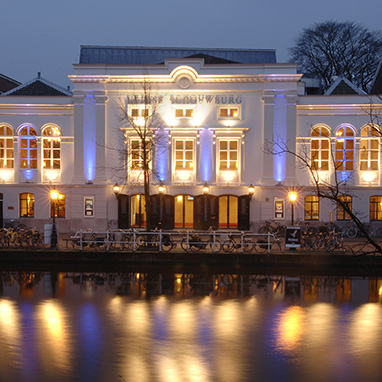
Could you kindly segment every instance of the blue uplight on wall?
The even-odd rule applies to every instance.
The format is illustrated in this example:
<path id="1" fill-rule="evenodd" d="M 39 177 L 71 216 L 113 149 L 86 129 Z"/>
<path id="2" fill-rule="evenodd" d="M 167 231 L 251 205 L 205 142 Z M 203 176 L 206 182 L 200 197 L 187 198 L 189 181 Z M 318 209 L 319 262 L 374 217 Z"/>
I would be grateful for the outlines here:
<path id="1" fill-rule="evenodd" d="M 273 139 L 275 143 L 282 144 L 287 142 L 287 133 L 286 129 L 287 123 L 287 116 L 286 101 L 284 97 L 280 95 L 276 97 L 274 105 L 274 134 Z M 286 174 L 286 153 L 282 153 L 274 156 L 273 169 L 273 173 L 274 178 L 277 182 L 281 182 L 285 180 Z M 277 145 L 274 148 L 276 152 L 280 149 Z"/>
<path id="2" fill-rule="evenodd" d="M 200 176 L 202 182 L 212 182 L 213 164 L 213 132 L 206 128 L 200 132 L 200 161 L 199 159 L 200 167 Z"/>
<path id="3" fill-rule="evenodd" d="M 84 105 L 84 119 L 83 132 L 84 164 L 84 176 L 86 182 L 93 182 L 95 177 L 96 159 L 96 112 L 95 99 L 93 95 L 87 95 Z"/>
<path id="4" fill-rule="evenodd" d="M 155 150 L 156 154 L 155 158 L 156 162 L 155 164 L 157 173 L 157 177 L 159 181 L 165 182 L 168 177 L 169 166 L 168 143 L 169 141 L 168 132 L 162 129 L 156 132 L 156 145 Z"/>

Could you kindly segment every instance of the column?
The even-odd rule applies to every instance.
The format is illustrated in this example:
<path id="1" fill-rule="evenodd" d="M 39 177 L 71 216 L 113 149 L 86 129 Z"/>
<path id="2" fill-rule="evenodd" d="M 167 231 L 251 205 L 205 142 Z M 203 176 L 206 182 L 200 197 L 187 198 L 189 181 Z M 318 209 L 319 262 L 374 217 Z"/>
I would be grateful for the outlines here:
<path id="1" fill-rule="evenodd" d="M 274 104 L 275 96 L 272 94 L 262 96 L 263 106 L 263 113 L 264 117 L 263 122 L 263 146 L 268 145 L 272 145 L 273 140 L 274 126 Z M 263 166 L 262 185 L 274 185 L 273 170 L 273 155 L 268 153 L 263 153 Z M 269 148 L 272 149 L 272 147 Z"/>
<path id="2" fill-rule="evenodd" d="M 74 91 L 74 149 L 74 158 L 73 175 L 72 184 L 84 184 L 83 157 L 83 131 L 84 115 L 83 117 L 84 109 L 84 102 L 85 98 L 83 92 Z"/>

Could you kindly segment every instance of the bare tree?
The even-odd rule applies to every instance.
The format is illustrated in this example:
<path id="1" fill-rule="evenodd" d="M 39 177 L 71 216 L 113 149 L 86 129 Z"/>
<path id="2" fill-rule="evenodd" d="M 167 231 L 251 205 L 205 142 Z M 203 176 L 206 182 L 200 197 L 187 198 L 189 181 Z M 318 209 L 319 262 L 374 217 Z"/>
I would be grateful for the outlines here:
<path id="1" fill-rule="evenodd" d="M 337 208 L 341 208 L 344 212 L 354 223 L 370 244 L 374 247 L 375 251 L 382 254 L 382 247 L 374 240 L 362 221 L 358 213 L 352 210 L 352 206 L 349 202 L 347 197 L 351 196 L 347 184 L 353 174 L 351 171 L 349 175 L 345 180 L 339 174 L 343 167 L 343 161 L 335 158 L 332 150 L 331 153 L 331 165 L 334 170 L 332 179 L 324 179 L 320 176 L 320 172 L 316 165 L 316 162 L 305 146 L 302 147 L 295 151 L 288 147 L 288 143 L 278 136 L 272 141 L 265 142 L 263 150 L 266 154 L 275 155 L 285 154 L 295 157 L 298 168 L 308 173 L 311 180 L 311 185 L 302 188 L 314 194 L 319 198 L 328 200 L 335 204 Z"/>
<path id="2" fill-rule="evenodd" d="M 294 46 L 290 50 L 290 61 L 298 63 L 298 70 L 308 76 L 320 79 L 323 90 L 327 90 L 331 85 L 333 76 L 343 76 L 360 88 L 367 92 L 375 74 L 379 62 L 382 56 L 382 33 L 379 31 L 370 31 L 366 28 L 353 22 L 345 22 L 327 21 L 314 24 L 313 27 L 303 29 L 302 33 L 296 38 Z"/>
<path id="3" fill-rule="evenodd" d="M 145 199 L 146 219 L 146 229 L 149 231 L 151 227 L 152 205 L 151 200 L 151 183 L 157 176 L 154 166 L 154 156 L 159 152 L 167 149 L 168 145 L 167 140 L 167 135 L 164 131 L 161 117 L 158 111 L 159 104 L 162 102 L 162 96 L 158 96 L 151 82 L 144 77 L 143 80 L 135 84 L 132 90 L 125 98 L 120 100 L 118 104 L 119 112 L 119 119 L 123 125 L 124 135 L 122 148 L 116 149 L 118 160 L 114 163 L 122 163 L 120 167 L 113 164 L 112 168 L 124 185 L 139 185 L 143 184 Z"/>

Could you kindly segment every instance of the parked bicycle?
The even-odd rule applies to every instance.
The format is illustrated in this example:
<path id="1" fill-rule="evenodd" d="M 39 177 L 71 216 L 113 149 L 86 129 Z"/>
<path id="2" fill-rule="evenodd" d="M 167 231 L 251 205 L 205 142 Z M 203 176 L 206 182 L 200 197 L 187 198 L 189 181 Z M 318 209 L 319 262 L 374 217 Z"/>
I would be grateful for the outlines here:
<path id="1" fill-rule="evenodd" d="M 207 249 L 218 253 L 221 249 L 221 245 L 219 240 L 215 238 L 215 241 L 213 234 L 209 234 L 205 239 L 200 235 L 196 234 L 192 234 L 187 237 L 182 237 L 180 244 L 181 248 L 186 251 L 190 250 L 193 251 L 198 251 Z"/>

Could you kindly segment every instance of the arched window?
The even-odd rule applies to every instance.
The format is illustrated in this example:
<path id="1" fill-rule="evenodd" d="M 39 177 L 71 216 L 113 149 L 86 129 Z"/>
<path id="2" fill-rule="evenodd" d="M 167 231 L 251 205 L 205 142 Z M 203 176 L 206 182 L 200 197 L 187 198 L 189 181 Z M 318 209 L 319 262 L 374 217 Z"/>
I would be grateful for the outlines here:
<path id="1" fill-rule="evenodd" d="M 55 201 L 51 200 L 51 217 L 53 217 L 53 203 L 56 203 L 54 207 L 54 209 L 55 217 L 60 218 L 65 218 L 66 208 L 66 198 L 64 194 L 59 194 L 57 200 Z"/>
<path id="2" fill-rule="evenodd" d="M 354 132 L 352 128 L 348 126 L 343 126 L 338 128 L 336 132 L 336 146 L 335 165 L 337 171 L 352 171 L 354 168 Z"/>
<path id="3" fill-rule="evenodd" d="M 360 171 L 378 171 L 379 167 L 380 135 L 381 137 L 380 131 L 378 127 L 374 125 L 369 124 L 362 128 L 361 132 L 360 149 Z"/>
<path id="4" fill-rule="evenodd" d="M 311 165 L 314 170 L 327 171 L 329 170 L 330 140 L 329 141 L 330 132 L 328 128 L 324 126 L 317 126 L 312 129 L 311 136 Z"/>
<path id="5" fill-rule="evenodd" d="M 8 126 L 4 125 L 0 125 L 0 168 L 4 168 L 13 169 L 14 167 L 14 150 L 13 137 L 13 133 L 12 129 Z"/>
<path id="6" fill-rule="evenodd" d="M 174 224 L 175 228 L 193 228 L 194 218 L 193 210 L 194 208 L 194 197 L 190 195 L 175 195 L 174 210 Z"/>
<path id="7" fill-rule="evenodd" d="M 378 195 L 374 196 L 371 196 L 370 199 L 370 220 L 382 220 L 382 196 Z"/>
<path id="8" fill-rule="evenodd" d="M 319 197 L 315 195 L 309 195 L 304 197 L 304 216 L 305 220 L 319 220 Z"/>
<path id="9" fill-rule="evenodd" d="M 37 137 L 36 139 L 37 134 L 35 129 L 31 126 L 26 125 L 22 128 L 19 133 L 20 137 L 19 141 L 20 151 L 20 169 L 37 169 Z"/>
<path id="10" fill-rule="evenodd" d="M 238 229 L 238 197 L 231 195 L 224 195 L 219 197 L 219 228 L 229 228 Z"/>
<path id="11" fill-rule="evenodd" d="M 20 196 L 20 217 L 34 217 L 34 194 L 32 193 L 21 193 Z"/>
<path id="12" fill-rule="evenodd" d="M 43 145 L 43 169 L 61 169 L 61 155 L 60 151 L 61 139 L 60 137 L 61 135 L 60 129 L 56 126 L 47 126 L 43 131 L 43 137 L 42 141 Z"/>
<path id="13" fill-rule="evenodd" d="M 146 220 L 145 199 L 145 195 L 141 194 L 136 194 L 138 195 L 132 195 L 131 198 L 131 227 L 139 228 L 147 226 L 146 225 Z"/>

